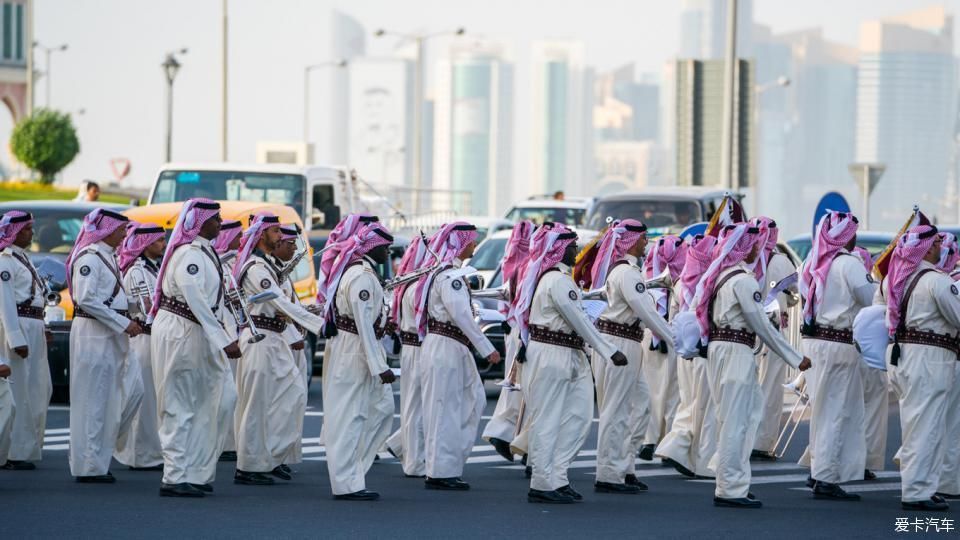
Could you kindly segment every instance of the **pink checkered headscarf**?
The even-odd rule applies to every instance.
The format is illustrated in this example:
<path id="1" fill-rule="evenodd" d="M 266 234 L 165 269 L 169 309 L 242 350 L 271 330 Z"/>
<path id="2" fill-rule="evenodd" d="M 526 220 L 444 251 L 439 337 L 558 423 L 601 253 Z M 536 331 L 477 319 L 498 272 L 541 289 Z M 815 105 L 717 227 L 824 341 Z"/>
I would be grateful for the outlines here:
<path id="1" fill-rule="evenodd" d="M 324 328 L 333 321 L 333 306 L 341 278 L 349 266 L 377 247 L 392 244 L 394 239 L 387 228 L 378 222 L 369 222 L 357 230 L 349 237 L 338 243 L 340 249 L 338 255 L 331 268 L 327 283 L 327 290 L 324 296 L 326 300 L 323 306 Z"/>
<path id="2" fill-rule="evenodd" d="M 292 241 L 296 242 L 300 237 L 302 231 L 299 226 L 295 223 L 288 223 L 286 224 L 282 224 L 280 229 L 281 235 L 281 241 Z"/>
<path id="3" fill-rule="evenodd" d="M 773 219 L 761 216 L 752 220 L 752 225 L 760 229 L 760 234 L 764 242 L 764 246 L 761 251 L 753 270 L 759 283 L 763 286 L 766 271 L 773 253 L 777 245 L 779 230 L 776 223 Z"/>
<path id="4" fill-rule="evenodd" d="M 128 227 L 126 236 L 119 250 L 118 257 L 118 266 L 122 274 L 125 274 L 147 247 L 166 236 L 163 228 L 156 224 L 152 223 L 131 223 Z"/>
<path id="5" fill-rule="evenodd" d="M 590 273 L 590 289 L 598 289 L 604 286 L 610 270 L 616 262 L 624 258 L 626 254 L 647 232 L 647 227 L 641 221 L 633 219 L 626 219 L 612 222 L 605 232 L 600 242 Z"/>
<path id="6" fill-rule="evenodd" d="M 530 258 L 521 278 L 518 290 L 514 299 L 509 319 L 520 329 L 520 338 L 525 345 L 529 342 L 529 319 L 534 293 L 540 279 L 546 272 L 554 267 L 563 260 L 564 253 L 569 245 L 577 241 L 577 234 L 571 229 L 562 224 L 557 223 L 552 226 L 543 226 L 537 229 L 531 241 Z"/>
<path id="7" fill-rule="evenodd" d="M 887 325 L 889 336 L 893 337 L 901 319 L 900 305 L 908 283 L 939 236 L 936 227 L 929 225 L 919 225 L 911 228 L 900 237 L 893 252 L 887 276 Z"/>
<path id="8" fill-rule="evenodd" d="M 703 274 L 708 268 L 713 258 L 713 251 L 717 243 L 717 238 L 710 236 L 697 235 L 688 239 L 688 245 L 686 251 L 686 260 L 679 278 L 680 288 L 679 307 L 680 311 L 688 309 L 691 305 L 696 292 L 696 286 Z"/>
<path id="9" fill-rule="evenodd" d="M 823 300 L 823 290 L 829 271 L 836 256 L 852 240 L 856 237 L 858 226 L 858 219 L 850 213 L 830 211 L 822 217 L 818 225 L 812 251 L 803 265 L 800 276 L 799 290 L 805 301 L 803 310 L 805 323 L 813 324 L 820 306 Z"/>
<path id="10" fill-rule="evenodd" d="M 398 278 L 413 271 L 421 265 L 426 254 L 426 247 L 420 236 L 414 236 L 404 252 L 398 265 L 396 273 Z M 402 298 L 409 287 L 421 281 L 423 277 L 413 282 L 394 288 L 393 293 L 393 301 L 391 305 L 391 320 L 398 324 L 400 323 Z"/>
<path id="11" fill-rule="evenodd" d="M 874 264 L 873 259 L 869 251 L 862 247 L 856 246 L 852 252 L 861 260 L 864 265 L 865 269 L 868 273 L 872 273 L 873 268 Z"/>
<path id="12" fill-rule="evenodd" d="M 237 220 L 227 220 L 222 222 L 220 233 L 213 242 L 213 246 L 218 255 L 222 255 L 230 251 L 230 245 L 239 237 L 243 234 L 242 223 Z"/>
<path id="13" fill-rule="evenodd" d="M 649 249 L 644 264 L 644 274 L 647 279 L 653 279 L 668 269 L 672 280 L 676 281 L 679 277 L 685 264 L 687 245 L 679 237 L 671 235 L 664 235 L 658 239 L 652 249 Z"/>
<path id="14" fill-rule="evenodd" d="M 691 305 L 695 306 L 695 310 L 701 333 L 701 342 L 706 345 L 709 341 L 710 319 L 708 314 L 710 301 L 714 294 L 719 275 L 726 270 L 743 262 L 750 253 L 759 239 L 760 235 L 759 229 L 746 223 L 741 223 L 736 225 L 727 226 L 722 237 L 714 251 L 714 259 L 703 275 L 697 285 L 695 294 Z"/>
<path id="15" fill-rule="evenodd" d="M 530 244 L 535 228 L 533 222 L 529 220 L 522 220 L 515 224 L 507 241 L 501 267 L 502 282 L 509 285 L 511 293 L 515 292 L 518 275 L 529 254 Z"/>
<path id="16" fill-rule="evenodd" d="M 0 250 L 5 249 L 13 244 L 21 230 L 28 225 L 33 223 L 33 217 L 30 213 L 17 210 L 13 210 L 5 213 L 0 218 Z"/>
<path id="17" fill-rule="evenodd" d="M 129 220 L 126 216 L 99 207 L 86 215 L 83 221 L 80 232 L 72 249 L 66 259 L 66 271 L 68 288 L 72 294 L 72 265 L 76 257 L 89 246 L 97 243 L 108 237 L 119 228 L 127 226 Z"/>
<path id="18" fill-rule="evenodd" d="M 429 248 L 438 256 L 441 267 L 448 265 L 458 258 L 465 248 L 477 239 L 478 234 L 475 226 L 463 221 L 457 221 L 445 225 L 433 236 Z M 421 341 L 426 336 L 428 313 L 427 305 L 429 290 L 438 272 L 434 272 L 418 282 L 414 297 L 417 328 Z M 433 266 L 436 262 L 431 258 L 425 257 L 421 264 Z"/>
<path id="19" fill-rule="evenodd" d="M 157 277 L 157 286 L 154 293 L 150 318 L 154 317 L 159 310 L 163 279 L 168 265 L 176 249 L 193 242 L 199 235 L 201 229 L 206 222 L 220 213 L 220 204 L 212 200 L 201 198 L 195 198 L 187 201 L 182 208 L 165 251 L 162 264 Z"/>
<path id="20" fill-rule="evenodd" d="M 328 277 L 335 261 L 340 252 L 339 244 L 355 235 L 358 230 L 368 224 L 379 221 L 378 217 L 373 215 L 354 213 L 347 216 L 340 221 L 329 234 L 323 251 L 320 256 L 320 264 L 317 282 L 318 291 L 316 300 L 318 304 L 325 304 L 328 287 Z"/>
<path id="21" fill-rule="evenodd" d="M 948 274 L 952 274 L 956 269 L 957 263 L 960 262 L 960 247 L 957 238 L 954 234 L 946 232 L 939 233 L 941 241 L 941 252 L 940 259 L 937 266 L 943 271 Z"/>
<path id="22" fill-rule="evenodd" d="M 243 234 L 237 258 L 233 267 L 233 277 L 239 280 L 244 265 L 250 259 L 262 236 L 263 232 L 273 227 L 280 227 L 279 217 L 272 213 L 268 212 L 262 212 L 257 214 L 250 220 L 248 229 Z"/>

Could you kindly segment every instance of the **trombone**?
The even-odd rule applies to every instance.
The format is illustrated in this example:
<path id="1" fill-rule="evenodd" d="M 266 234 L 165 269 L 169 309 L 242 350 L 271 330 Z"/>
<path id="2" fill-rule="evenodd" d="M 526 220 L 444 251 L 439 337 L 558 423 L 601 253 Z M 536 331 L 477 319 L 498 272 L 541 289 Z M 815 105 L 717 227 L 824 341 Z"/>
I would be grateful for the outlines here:
<path id="1" fill-rule="evenodd" d="M 795 393 L 797 398 L 790 412 L 790 414 L 775 444 L 773 451 L 775 458 L 782 458 L 785 454 L 810 404 L 809 394 L 805 392 L 805 379 L 802 373 L 799 377 L 793 381 L 783 385 L 785 389 L 789 390 Z M 783 436 L 787 437 L 781 449 L 781 443 L 785 437 Z"/>

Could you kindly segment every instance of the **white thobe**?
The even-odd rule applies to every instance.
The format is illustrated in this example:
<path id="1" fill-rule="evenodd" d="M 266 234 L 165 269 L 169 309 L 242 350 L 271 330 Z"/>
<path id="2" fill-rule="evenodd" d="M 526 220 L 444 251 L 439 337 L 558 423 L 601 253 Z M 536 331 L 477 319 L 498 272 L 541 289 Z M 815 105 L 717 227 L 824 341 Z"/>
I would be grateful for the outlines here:
<path id="1" fill-rule="evenodd" d="M 306 332 L 302 327 L 288 322 L 284 335 L 285 342 L 290 346 L 297 370 L 300 374 L 303 382 L 303 389 L 305 398 L 302 403 L 302 409 L 293 414 L 302 421 L 296 426 L 292 426 L 296 435 L 294 447 L 284 460 L 284 464 L 289 465 L 301 463 L 303 455 L 303 424 L 302 420 L 305 416 L 307 403 L 306 397 L 309 387 L 309 376 L 307 370 L 307 363 L 305 342 Z M 287 273 L 279 285 L 285 296 L 290 302 L 302 307 L 304 307 L 297 295 L 292 281 Z M 271 258 L 277 268 L 282 268 L 285 263 L 275 258 Z M 291 348 L 297 343 L 304 345 L 299 351 Z"/>
<path id="2" fill-rule="evenodd" d="M 129 351 L 129 338 L 124 332 L 131 322 L 121 311 L 126 312 L 129 307 L 114 256 L 114 250 L 102 241 L 85 249 L 73 260 L 72 293 L 74 304 L 95 318 L 76 317 L 71 325 L 70 342 L 70 447 L 69 456 L 71 474 L 76 477 L 107 475 L 117 441 L 124 402 L 122 383 L 123 368 Z"/>
<path id="3" fill-rule="evenodd" d="M 428 333 L 421 346 L 423 419 L 425 442 L 426 476 L 430 478 L 460 478 L 477 436 L 480 418 L 487 400 L 471 349 L 455 339 L 434 333 Z M 460 266 L 460 260 L 454 260 L 455 269 L 444 269 L 435 275 L 427 300 L 428 315 L 431 319 L 458 327 L 481 357 L 487 357 L 496 350 L 474 320 L 469 289 L 463 279 L 452 275 Z"/>
<path id="4" fill-rule="evenodd" d="M 187 304 L 199 324 L 163 309 L 158 312 L 153 324 L 151 340 L 151 353 L 160 425 L 159 432 L 164 460 L 163 483 L 209 484 L 214 480 L 223 438 L 218 422 L 223 400 L 223 380 L 229 368 L 223 357 L 223 349 L 233 342 L 225 331 L 217 314 L 223 312 L 222 281 L 218 261 L 210 241 L 198 236 L 191 244 L 178 247 L 172 254 L 161 286 L 164 295 Z"/>
<path id="5" fill-rule="evenodd" d="M 627 366 L 615 366 L 610 359 L 594 349 L 591 354 L 591 366 L 593 371 L 599 415 L 596 481 L 622 485 L 626 474 L 634 474 L 634 460 L 635 450 L 631 444 L 631 436 L 635 427 L 631 421 L 647 408 L 649 392 L 642 371 L 643 341 L 604 333 L 602 337 L 628 358 Z M 654 299 L 645 289 L 643 275 L 634 256 L 626 255 L 626 264 L 619 264 L 610 271 L 605 286 L 608 305 L 599 316 L 601 320 L 628 326 L 639 324 L 640 337 L 646 324 L 670 346 L 669 354 L 673 354 L 673 335 L 665 320 L 657 311 Z"/>
<path id="6" fill-rule="evenodd" d="M 326 448 L 327 465 L 332 491 L 335 496 L 353 493 L 366 489 L 365 474 L 372 465 L 378 450 L 390 433 L 394 405 L 391 385 L 383 384 L 379 376 L 388 369 L 385 351 L 376 336 L 375 323 L 383 312 L 383 290 L 371 259 L 365 258 L 359 263 L 349 267 L 344 271 L 335 295 L 335 304 L 340 316 L 354 319 L 358 334 L 339 329 L 337 334 L 327 341 L 323 371 L 323 397 L 324 417 L 323 436 Z"/>
<path id="7" fill-rule="evenodd" d="M 235 416 L 237 397 L 237 365 L 238 359 L 231 359 L 222 354 L 228 367 L 222 378 L 222 397 L 220 411 L 218 418 L 218 426 L 223 439 L 222 452 L 236 452 Z M 230 309 L 225 309 L 221 313 L 224 327 L 230 340 L 235 341 L 239 338 L 236 320 Z M 222 265 L 224 274 L 232 273 L 236 251 L 229 251 L 219 256 L 221 260 L 231 253 L 235 256 Z"/>
<path id="8" fill-rule="evenodd" d="M 901 481 L 901 499 L 905 502 L 927 501 L 938 491 L 943 473 L 944 455 L 956 452 L 956 440 L 947 439 L 947 407 L 956 382 L 957 354 L 939 347 L 916 344 L 900 344 L 901 354 L 897 366 L 888 365 L 888 373 L 891 384 L 899 400 L 902 443 L 899 454 Z M 918 269 L 907 281 L 907 286 L 915 280 L 918 273 L 926 269 L 935 269 L 920 277 L 908 302 L 906 313 L 902 313 L 906 328 L 956 336 L 960 328 L 960 302 L 953 281 L 927 261 L 922 261 Z M 886 297 L 886 281 L 875 299 L 881 303 Z M 891 349 L 892 344 L 888 349 L 888 362 Z"/>
<path id="9" fill-rule="evenodd" d="M 859 364 L 864 393 L 864 421 L 866 456 L 865 467 L 873 471 L 879 471 L 885 469 L 889 410 L 889 386 L 887 372 L 870 367 L 862 360 Z"/>
<path id="10" fill-rule="evenodd" d="M 494 438 L 502 440 L 508 443 L 512 443 L 518 430 L 518 423 L 523 401 L 523 394 L 521 390 L 502 388 L 495 409 L 482 434 L 482 438 L 488 442 Z M 514 365 L 520 342 L 519 333 L 516 329 L 512 329 L 510 333 L 504 337 L 505 347 L 504 370 L 505 378 L 509 378 L 513 373 L 513 382 L 521 386 L 522 364 L 518 363 Z"/>
<path id="11" fill-rule="evenodd" d="M 16 406 L 9 379 L 5 377 L 0 379 L 0 464 L 7 462 L 9 454 L 12 438 L 13 425 L 16 417 Z M 0 366 L 6 365 L 4 360 L 0 357 Z"/>
<path id="12" fill-rule="evenodd" d="M 708 380 L 716 408 L 718 440 L 716 452 L 709 465 L 716 473 L 716 498 L 746 498 L 749 490 L 751 475 L 749 460 L 761 414 L 762 397 L 758 380 L 758 370 L 752 347 L 743 344 L 721 341 L 710 341 L 708 349 Z M 784 337 L 770 322 L 762 307 L 759 287 L 754 275 L 742 263 L 720 273 L 718 283 L 728 274 L 741 269 L 744 273 L 730 278 L 715 294 L 712 322 L 716 327 L 750 331 L 757 334 L 760 340 L 791 366 L 798 367 L 803 358 L 801 354 L 791 348 Z"/>
<path id="13" fill-rule="evenodd" d="M 864 416 L 864 393 L 860 365 L 864 362 L 854 345 L 804 337 L 801 346 L 804 355 L 810 358 L 813 364 L 806 378 L 812 399 L 809 448 L 812 479 L 828 483 L 840 483 L 863 479 L 866 459 Z M 863 307 L 871 304 L 876 286 L 865 270 L 861 261 L 844 250 L 833 260 L 821 293 L 823 299 L 815 316 L 816 325 L 839 330 L 851 330 L 856 316 Z"/>
<path id="14" fill-rule="evenodd" d="M 646 422 L 646 428 L 642 438 L 644 445 L 657 445 L 671 428 L 680 400 L 678 385 L 678 357 L 672 349 L 662 354 L 659 349 L 651 350 L 654 336 L 649 327 L 645 333 L 643 345 L 642 373 L 649 391 L 649 418 Z M 677 295 L 669 294 L 667 289 L 649 292 L 660 305 L 660 317 L 673 318 L 678 308 Z"/>
<path id="15" fill-rule="evenodd" d="M 400 359 L 401 372 L 400 385 L 400 434 L 401 462 L 404 473 L 410 476 L 424 476 L 426 472 L 426 464 L 422 393 L 423 381 L 423 369 L 421 361 L 421 345 L 402 344 Z M 407 287 L 401 299 L 401 306 L 399 326 L 401 331 L 413 334 L 417 333 L 414 304 L 416 283 Z"/>
<path id="16" fill-rule="evenodd" d="M 11 246 L 0 252 L 0 277 L 5 272 L 9 273 L 10 279 L 0 281 L 0 362 L 9 365 L 12 371 L 7 389 L 16 404 L 16 417 L 13 422 L 9 454 L 9 459 L 17 461 L 41 461 L 47 410 L 52 393 L 52 385 L 48 361 L 44 320 L 18 317 L 16 306 L 31 300 L 29 306 L 43 308 L 45 302 L 42 284 L 24 250 L 16 246 Z M 28 346 L 28 358 L 22 358 L 12 350 L 20 346 Z"/>
<path id="17" fill-rule="evenodd" d="M 129 421 L 125 429 L 121 428 L 115 455 L 118 462 L 133 467 L 152 467 L 163 463 L 162 449 L 160 444 L 158 418 L 156 399 L 156 389 L 153 379 L 153 364 L 151 358 L 151 334 L 144 333 L 130 340 L 130 352 L 125 366 L 124 387 L 129 388 L 139 380 L 143 388 L 142 399 L 136 409 L 131 411 L 128 403 Z M 133 298 L 131 292 L 144 279 L 149 291 L 155 291 L 158 268 L 153 263 L 147 264 L 145 260 L 139 259 L 134 263 L 135 267 L 129 268 L 124 277 L 124 287 L 129 296 Z M 147 314 L 140 313 L 139 302 L 133 301 L 131 308 L 139 321 L 146 321 Z M 139 377 L 130 371 L 139 368 Z"/>
<path id="18" fill-rule="evenodd" d="M 579 452 L 587 436 L 593 416 L 593 393 L 590 363 L 583 350 L 531 340 L 527 345 L 524 372 L 526 414 L 529 418 L 529 463 L 534 467 L 530 486 L 534 490 L 551 491 L 569 485 L 568 468 Z M 593 326 L 583 309 L 581 296 L 572 279 L 568 265 L 559 264 L 559 271 L 548 271 L 542 275 L 533 297 L 528 322 L 554 332 L 576 333 L 595 350 L 598 357 L 609 360 L 617 351 L 616 347 Z"/>
<path id="19" fill-rule="evenodd" d="M 780 431 L 780 423 L 783 412 L 784 396 L 784 384 L 787 374 L 787 364 L 777 357 L 766 347 L 756 356 L 759 369 L 759 381 L 764 400 L 762 415 L 753 449 L 773 453 Z M 790 258 L 776 250 L 769 259 L 764 278 L 764 283 L 760 284 L 762 296 L 765 300 L 771 289 L 771 285 L 797 271 L 790 260 Z M 789 307 L 786 293 L 777 294 L 777 300 L 781 314 L 786 314 Z M 781 326 L 782 333 L 787 326 Z M 786 321 L 785 316 L 780 321 Z"/>
<path id="20" fill-rule="evenodd" d="M 302 437 L 303 416 L 306 400 L 306 385 L 291 349 L 289 335 L 265 328 L 259 328 L 259 333 L 265 336 L 262 341 L 251 343 L 252 331 L 247 327 L 241 331 L 239 341 L 242 354 L 237 366 L 237 382 L 238 398 L 235 415 L 237 444 L 237 469 L 242 471 L 268 473 L 283 463 L 296 463 L 298 446 Z M 250 316 L 293 321 L 318 334 L 323 320 L 292 301 L 285 291 L 278 286 L 274 267 L 261 255 L 255 253 L 243 270 L 240 284 L 244 294 L 253 295 L 269 291 L 278 295 L 274 299 L 249 306 Z"/>

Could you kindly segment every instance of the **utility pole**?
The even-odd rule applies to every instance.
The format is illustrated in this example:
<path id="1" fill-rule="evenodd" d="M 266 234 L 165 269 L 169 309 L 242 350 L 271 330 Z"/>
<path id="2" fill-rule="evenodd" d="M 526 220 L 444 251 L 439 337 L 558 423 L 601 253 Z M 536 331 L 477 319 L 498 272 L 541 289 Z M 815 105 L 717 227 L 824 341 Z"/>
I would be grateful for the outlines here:
<path id="1" fill-rule="evenodd" d="M 727 0 L 728 4 L 726 27 L 726 45 L 724 71 L 724 94 L 721 145 L 721 163 L 720 180 L 723 187 L 732 191 L 739 190 L 739 179 L 734 177 L 733 170 L 733 140 L 735 125 L 734 119 L 736 98 L 735 93 L 736 86 L 737 56 L 736 50 L 737 24 L 737 0 Z"/>

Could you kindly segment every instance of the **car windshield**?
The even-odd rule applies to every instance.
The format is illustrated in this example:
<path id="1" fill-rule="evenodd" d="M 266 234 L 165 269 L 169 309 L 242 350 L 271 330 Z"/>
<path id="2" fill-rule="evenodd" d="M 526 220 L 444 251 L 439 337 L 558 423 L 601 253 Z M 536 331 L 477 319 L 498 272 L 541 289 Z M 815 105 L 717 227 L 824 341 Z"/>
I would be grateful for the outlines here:
<path id="1" fill-rule="evenodd" d="M 538 225 L 548 222 L 562 223 L 568 226 L 581 227 L 587 210 L 580 208 L 534 207 L 515 207 L 508 212 L 505 219 L 515 222 L 523 220 L 529 220 Z"/>
<path id="2" fill-rule="evenodd" d="M 28 251 L 36 253 L 68 254 L 76 241 L 86 212 L 78 212 L 74 210 L 58 210 L 53 212 L 43 211 L 34 211 L 34 239 Z"/>
<path id="3" fill-rule="evenodd" d="M 468 264 L 475 269 L 484 271 L 497 269 L 496 268 L 504 254 L 507 238 L 490 238 L 481 243 Z"/>
<path id="4" fill-rule="evenodd" d="M 263 202 L 291 206 L 300 211 L 303 207 L 305 179 L 303 175 L 293 174 L 282 174 L 234 171 L 207 171 L 165 170 L 161 174 L 152 197 L 151 204 L 179 202 L 198 197 L 220 200 Z"/>
<path id="5" fill-rule="evenodd" d="M 586 224 L 587 229 L 599 230 L 606 226 L 606 221 L 609 216 L 615 219 L 638 219 L 651 228 L 669 228 L 673 230 L 679 230 L 691 224 L 706 220 L 701 213 L 700 205 L 694 201 L 670 201 L 650 199 L 630 199 L 632 200 L 599 201 L 591 212 Z"/>

